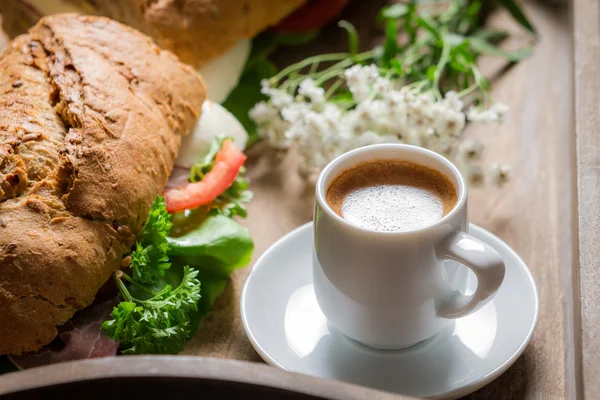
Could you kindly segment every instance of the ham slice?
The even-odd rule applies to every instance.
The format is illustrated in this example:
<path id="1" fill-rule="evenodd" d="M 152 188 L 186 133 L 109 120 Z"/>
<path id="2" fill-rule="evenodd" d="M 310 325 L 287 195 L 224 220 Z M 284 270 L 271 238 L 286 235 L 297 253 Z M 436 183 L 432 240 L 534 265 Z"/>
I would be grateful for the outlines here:
<path id="1" fill-rule="evenodd" d="M 105 332 L 100 329 L 102 322 L 109 319 L 112 309 L 120 302 L 120 297 L 113 292 L 111 296 L 103 295 L 102 299 L 98 299 L 90 306 L 76 313 L 73 318 L 59 328 L 59 335 L 53 342 L 34 353 L 27 353 L 17 356 L 10 356 L 11 361 L 20 369 L 25 369 L 54 363 L 91 358 L 113 356 L 117 354 L 120 343 L 110 340 Z"/>

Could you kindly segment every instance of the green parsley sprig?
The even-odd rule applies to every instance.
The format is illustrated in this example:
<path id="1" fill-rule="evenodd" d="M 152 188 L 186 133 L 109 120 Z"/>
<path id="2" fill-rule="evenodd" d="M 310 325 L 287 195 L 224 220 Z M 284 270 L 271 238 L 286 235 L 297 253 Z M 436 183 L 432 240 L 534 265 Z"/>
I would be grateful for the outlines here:
<path id="1" fill-rule="evenodd" d="M 167 284 L 160 292 L 149 291 L 145 288 L 153 297 L 145 300 L 133 297 L 121 279 L 115 278 L 118 287 L 126 301 L 119 303 L 111 314 L 112 319 L 103 323 L 102 329 L 106 331 L 111 339 L 121 342 L 121 350 L 123 354 L 178 354 L 183 348 L 184 343 L 191 333 L 190 313 L 197 310 L 197 303 L 200 299 L 200 281 L 196 278 L 199 272 L 186 266 L 183 273 L 183 278 L 177 289 Z"/>
<path id="2" fill-rule="evenodd" d="M 165 276 L 165 272 L 171 267 L 168 256 L 169 246 L 167 237 L 172 226 L 162 197 L 158 196 L 153 203 L 147 222 L 139 235 L 135 251 L 131 254 L 132 260 L 130 266 L 134 277 L 120 271 L 113 276 L 121 294 L 125 300 L 117 305 L 111 313 L 111 319 L 102 323 L 102 329 L 108 333 L 110 339 L 121 342 L 121 350 L 123 354 L 176 354 L 182 350 L 184 342 L 191 334 L 191 313 L 197 310 L 197 304 L 200 299 L 200 282 L 197 278 L 198 271 L 187 266 L 183 267 L 183 276 L 177 288 L 165 283 L 159 290 L 154 289 Z M 125 281 L 140 293 L 137 297 L 132 294 Z"/>
<path id="3" fill-rule="evenodd" d="M 169 247 L 168 243 L 166 239 L 172 227 L 168 214 L 164 206 L 164 200 L 161 196 L 157 196 L 153 203 L 147 220 L 142 230 L 138 236 L 138 240 L 135 249 L 131 255 L 132 259 L 130 266 L 132 270 L 134 279 L 139 282 L 149 284 L 155 284 L 160 278 L 164 278 L 166 272 L 171 266 L 167 254 Z"/>

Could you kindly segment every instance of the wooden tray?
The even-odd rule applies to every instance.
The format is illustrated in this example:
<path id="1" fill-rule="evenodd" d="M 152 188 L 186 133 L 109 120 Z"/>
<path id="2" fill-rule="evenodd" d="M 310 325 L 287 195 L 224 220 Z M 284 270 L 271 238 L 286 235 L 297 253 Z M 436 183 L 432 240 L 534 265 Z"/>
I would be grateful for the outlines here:
<path id="1" fill-rule="evenodd" d="M 540 297 L 540 319 L 531 343 L 517 362 L 497 380 L 467 398 L 472 399 L 561 399 L 598 398 L 600 391 L 600 275 L 598 267 L 600 255 L 600 97 L 600 6 L 597 0 L 553 1 L 527 1 L 526 9 L 539 32 L 540 40 L 532 57 L 522 62 L 494 83 L 493 97 L 511 106 L 511 123 L 499 129 L 473 125 L 467 129 L 466 135 L 478 138 L 486 144 L 485 162 L 502 161 L 512 164 L 514 178 L 504 189 L 472 189 L 469 196 L 471 221 L 499 236 L 515 249 L 528 264 L 537 283 Z M 248 220 L 242 222 L 250 229 L 256 244 L 255 259 L 271 244 L 285 233 L 312 219 L 313 187 L 302 182 L 294 173 L 296 160 L 293 153 L 277 160 L 262 144 L 250 149 L 248 167 L 255 198 L 250 207 Z M 245 335 L 239 315 L 239 294 L 248 272 L 249 268 L 237 272 L 196 336 L 188 342 L 183 354 L 261 362 Z M 294 376 L 256 364 L 256 375 L 248 364 L 231 362 L 232 368 L 248 379 L 262 378 L 255 383 L 299 381 L 304 394 L 328 396 L 325 392 L 309 392 L 328 385 L 319 380 Z M 343 34 L 333 26 L 322 34 L 318 42 L 304 49 L 281 50 L 276 57 L 281 65 L 309 55 L 338 48 L 346 43 Z M 354 1 L 343 17 L 356 24 L 363 38 L 376 38 L 380 33 L 373 23 L 375 11 L 384 0 Z M 75 363 L 49 367 L 49 376 L 63 382 L 79 371 Z M 0 385 L 28 384 L 31 389 L 35 372 L 25 371 L 0 380 Z M 212 378 L 232 379 L 226 367 L 212 369 Z M 217 365 L 215 360 L 181 358 L 182 364 L 196 362 L 200 365 Z M 498 14 L 492 22 L 506 27 L 509 18 Z M 125 357 L 119 363 L 134 363 L 142 359 Z M 484 60 L 484 68 L 495 68 L 492 61 Z M 187 368 L 174 368 L 174 372 L 185 374 Z M 351 389 L 343 398 L 355 398 Z"/>
<path id="2" fill-rule="evenodd" d="M 400 400 L 409 398 L 398 396 L 391 397 L 385 393 L 353 385 L 294 374 L 257 364 L 245 362 L 194 357 L 170 356 L 129 356 L 80 361 L 52 365 L 0 376 L 0 395 L 3 400 L 46 399 L 78 399 L 95 400 L 144 398 L 162 400 L 174 397 L 185 399 L 203 398 L 208 399 L 260 399 L 281 400 L 286 399 L 309 400 L 357 400 L 361 399 L 380 400 L 393 398 Z"/>

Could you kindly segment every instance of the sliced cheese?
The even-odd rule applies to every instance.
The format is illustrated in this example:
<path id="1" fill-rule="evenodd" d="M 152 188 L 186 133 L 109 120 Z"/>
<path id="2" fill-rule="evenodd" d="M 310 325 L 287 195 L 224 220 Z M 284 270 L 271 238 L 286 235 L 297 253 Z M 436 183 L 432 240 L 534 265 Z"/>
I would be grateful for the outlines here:
<path id="1" fill-rule="evenodd" d="M 249 136 L 239 121 L 220 104 L 208 100 L 204 102 L 202 109 L 202 115 L 192 132 L 183 138 L 179 154 L 175 162 L 176 167 L 189 168 L 193 165 L 199 162 L 208 151 L 213 140 L 219 136 L 227 136 L 233 138 L 235 144 L 239 149 L 244 150 Z"/>
<path id="2" fill-rule="evenodd" d="M 251 47 L 251 39 L 242 39 L 237 42 L 235 46 L 222 55 L 197 70 L 202 76 L 207 86 L 207 93 L 208 99 L 217 103 L 221 103 L 226 100 L 231 91 L 236 87 L 243 71 L 250 53 Z"/>

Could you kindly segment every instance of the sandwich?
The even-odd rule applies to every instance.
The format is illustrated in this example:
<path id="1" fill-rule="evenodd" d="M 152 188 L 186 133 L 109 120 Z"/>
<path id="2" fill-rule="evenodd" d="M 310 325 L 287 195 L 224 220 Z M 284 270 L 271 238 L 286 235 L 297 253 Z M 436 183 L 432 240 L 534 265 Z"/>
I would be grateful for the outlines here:
<path id="1" fill-rule="evenodd" d="M 349 0 L 290 0 L 280 1 L 258 0 L 171 0 L 152 2 L 133 0 L 1 0 L 0 10 L 4 30 L 11 35 L 20 34 L 46 15 L 69 12 L 106 16 L 128 25 L 152 37 L 159 46 L 174 53 L 184 62 L 198 70 L 206 83 L 208 100 L 221 105 L 239 121 L 244 129 L 245 142 L 249 145 L 258 139 L 254 124 L 248 117 L 247 112 L 254 104 L 263 99 L 260 92 L 260 80 L 269 77 L 276 72 L 275 66 L 265 58 L 279 45 L 301 44 L 315 37 L 317 31 L 335 18 Z M 204 140 L 205 150 L 209 144 Z"/>
<path id="2" fill-rule="evenodd" d="M 249 263 L 253 247 L 248 231 L 231 218 L 245 215 L 244 203 L 251 199 L 242 173 L 245 158 L 232 137 L 214 134 L 208 150 L 195 157 L 179 152 L 182 140 L 193 131 L 205 132 L 222 127 L 219 110 L 206 109 L 206 85 L 195 69 L 179 61 L 170 51 L 161 49 L 146 35 L 106 17 L 61 14 L 42 18 L 27 34 L 16 37 L 0 55 L 0 265 L 0 355 L 36 352 L 59 339 L 67 342 L 82 326 L 97 327 L 89 349 L 69 355 L 67 359 L 121 352 L 128 353 L 178 353 L 223 287 L 230 272 Z M 174 169 L 176 158 L 189 168 L 179 167 L 179 175 Z M 98 353 L 100 338 L 109 350 Z M 95 308 L 108 305 L 108 313 Z"/>

